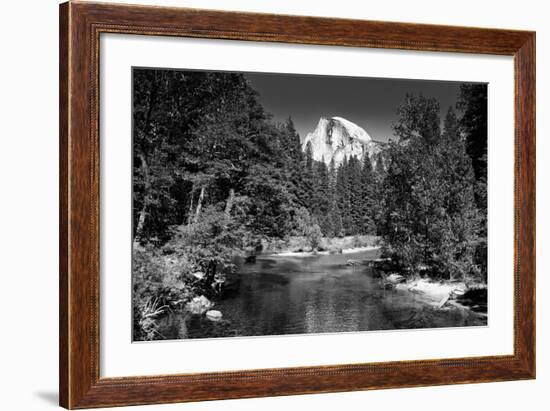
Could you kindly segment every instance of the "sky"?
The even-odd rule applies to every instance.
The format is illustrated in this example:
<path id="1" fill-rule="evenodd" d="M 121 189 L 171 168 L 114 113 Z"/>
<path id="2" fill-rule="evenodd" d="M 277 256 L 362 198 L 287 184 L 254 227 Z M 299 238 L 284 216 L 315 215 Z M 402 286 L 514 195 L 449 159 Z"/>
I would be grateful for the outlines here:
<path id="1" fill-rule="evenodd" d="M 442 119 L 450 106 L 455 106 L 460 82 L 397 79 L 300 75 L 293 74 L 245 73 L 251 84 L 260 95 L 260 100 L 266 110 L 272 114 L 275 120 L 282 121 L 291 116 L 302 139 L 310 132 L 314 130 L 321 116 L 328 117 L 338 116 L 346 118 L 365 129 L 374 140 L 387 142 L 392 136 L 391 122 L 396 120 L 396 109 L 404 99 L 406 93 L 422 94 L 427 97 L 435 97 L 440 103 Z"/>

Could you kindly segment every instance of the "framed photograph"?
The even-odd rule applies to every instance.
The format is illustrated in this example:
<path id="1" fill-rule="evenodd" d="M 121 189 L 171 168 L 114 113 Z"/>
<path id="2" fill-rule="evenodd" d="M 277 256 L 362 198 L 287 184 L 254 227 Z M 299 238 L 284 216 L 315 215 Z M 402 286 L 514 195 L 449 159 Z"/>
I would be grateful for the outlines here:
<path id="1" fill-rule="evenodd" d="M 211 11 L 192 9 L 71 2 L 60 5 L 60 405 L 69 409 L 528 379 L 535 378 L 535 32 Z"/>

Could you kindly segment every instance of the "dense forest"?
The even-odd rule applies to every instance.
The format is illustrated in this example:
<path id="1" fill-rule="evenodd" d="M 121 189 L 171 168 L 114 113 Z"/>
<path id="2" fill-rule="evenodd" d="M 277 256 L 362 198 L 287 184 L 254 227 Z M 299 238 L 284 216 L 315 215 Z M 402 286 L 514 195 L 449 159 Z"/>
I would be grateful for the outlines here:
<path id="1" fill-rule="evenodd" d="M 419 95 L 408 95 L 397 109 L 398 119 L 393 126 L 395 138 L 386 147 L 387 167 L 373 167 L 367 154 L 362 160 L 352 156 L 339 165 L 314 160 L 309 145 L 303 150 L 292 119 L 277 124 L 261 105 L 259 97 L 243 74 L 143 69 L 135 69 L 133 75 L 134 203 L 133 224 L 134 237 L 133 268 L 134 339 L 155 339 L 155 318 L 169 309 L 180 309 L 196 295 L 214 296 L 222 292 L 234 267 L 235 255 L 246 256 L 261 249 L 263 244 L 299 236 L 312 252 L 327 246 L 326 238 L 364 235 L 378 236 L 395 268 L 405 275 L 425 275 L 440 278 L 486 281 L 486 262 L 487 94 L 485 85 L 465 84 L 461 86 L 456 109 L 449 107 L 442 128 L 438 101 Z"/>

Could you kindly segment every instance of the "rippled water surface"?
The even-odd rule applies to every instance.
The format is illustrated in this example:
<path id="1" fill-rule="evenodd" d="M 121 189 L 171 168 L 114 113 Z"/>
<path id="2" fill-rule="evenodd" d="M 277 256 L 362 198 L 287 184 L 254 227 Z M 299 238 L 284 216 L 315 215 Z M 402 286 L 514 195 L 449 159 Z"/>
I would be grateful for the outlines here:
<path id="1" fill-rule="evenodd" d="M 362 260 L 377 257 L 377 250 L 352 254 L 325 255 L 306 257 L 261 256 L 255 264 L 244 264 L 239 267 L 237 275 L 241 278 L 238 290 L 230 296 L 216 303 L 214 309 L 222 312 L 223 320 L 214 323 L 203 316 L 175 313 L 165 318 L 160 331 L 166 339 L 187 338 L 198 338 L 344 332 L 395 329 L 473 326 L 486 325 L 486 319 L 468 310 L 456 309 L 438 310 L 422 301 L 418 295 L 407 291 L 384 290 L 371 268 L 364 266 L 352 267 L 345 265 L 349 259 Z"/>

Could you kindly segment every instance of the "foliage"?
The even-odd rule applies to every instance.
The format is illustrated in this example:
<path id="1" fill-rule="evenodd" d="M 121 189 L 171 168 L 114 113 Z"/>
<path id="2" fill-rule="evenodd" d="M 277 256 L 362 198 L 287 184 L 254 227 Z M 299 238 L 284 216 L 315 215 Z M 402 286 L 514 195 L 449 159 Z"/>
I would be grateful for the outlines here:
<path id="1" fill-rule="evenodd" d="M 455 113 L 450 109 L 445 120 L 445 131 L 438 137 L 435 133 L 439 126 L 438 104 L 423 97 L 407 96 L 405 103 L 398 110 L 400 117 L 395 126 L 396 134 L 400 136 L 400 140 L 390 145 L 390 167 L 384 182 L 384 210 L 383 233 L 389 252 L 404 269 L 413 274 L 427 268 L 435 275 L 447 278 L 454 278 L 479 275 L 480 267 L 474 260 L 475 249 L 479 239 L 481 222 L 474 198 L 475 179 L 471 160 L 467 154 L 464 140 L 460 137 Z M 419 122 L 414 120 L 417 116 L 425 120 Z"/>
<path id="2" fill-rule="evenodd" d="M 134 207 L 136 211 L 134 223 L 136 240 L 144 243 L 153 241 L 160 245 L 167 240 L 167 227 L 194 219 L 204 205 L 217 203 L 226 199 L 230 191 L 241 189 L 249 169 L 252 165 L 265 162 L 277 148 L 270 138 L 280 132 L 267 122 L 268 117 L 258 101 L 257 93 L 250 87 L 245 77 L 240 74 L 134 69 L 134 165 Z"/>
<path id="3" fill-rule="evenodd" d="M 188 269 L 186 273 L 202 279 L 203 283 L 211 285 L 218 275 L 222 276 L 230 272 L 233 268 L 232 259 L 238 251 L 242 249 L 251 242 L 249 234 L 236 218 L 227 215 L 224 210 L 220 210 L 215 206 L 208 206 L 192 224 L 183 224 L 172 229 L 172 239 L 163 248 L 164 252 L 172 254 L 178 261 L 186 261 Z"/>
<path id="4" fill-rule="evenodd" d="M 204 209 L 196 220 L 188 224 L 171 227 L 170 232 L 171 239 L 162 248 L 135 246 L 133 257 L 133 295 L 134 317 L 134 338 L 139 340 L 159 338 L 156 328 L 156 318 L 172 309 L 181 309 L 196 295 L 214 296 L 222 292 L 228 276 L 232 274 L 234 268 L 232 260 L 236 253 L 252 241 L 239 219 L 244 215 L 243 201 L 236 199 L 234 216 L 228 216 L 226 212 L 210 205 Z"/>
<path id="5" fill-rule="evenodd" d="M 434 144 L 439 140 L 440 134 L 439 107 L 439 102 L 434 98 L 427 98 L 422 95 L 416 96 L 407 94 L 403 103 L 397 108 L 398 120 L 393 126 L 394 133 L 403 144 L 415 138 L 420 138 L 428 145 Z"/>
<path id="6" fill-rule="evenodd" d="M 248 202 L 248 215 L 251 219 L 247 226 L 255 235 L 263 237 L 277 237 L 282 238 L 291 228 L 290 223 L 293 213 L 293 209 L 295 202 L 295 198 L 289 190 L 288 183 L 282 170 L 274 167 L 266 163 L 255 165 L 251 168 L 250 174 L 245 177 L 244 190 L 249 199 L 254 199 Z"/>
<path id="7" fill-rule="evenodd" d="M 133 279 L 132 284 L 133 290 L 132 294 L 133 316 L 133 332 L 135 340 L 149 340 L 161 337 L 156 330 L 156 318 L 172 309 L 181 308 L 190 298 L 192 294 L 192 287 L 186 279 L 191 269 L 188 260 L 184 258 L 179 260 L 165 255 L 152 247 L 143 247 L 138 245 L 133 248 Z"/>
<path id="8" fill-rule="evenodd" d="M 315 222 L 315 218 L 311 216 L 309 212 L 306 208 L 302 207 L 303 208 L 298 209 L 295 216 L 296 234 L 302 236 L 306 237 L 310 246 L 312 251 L 317 250 L 321 244 L 322 238 L 322 234 L 321 229 L 317 223 Z"/>

